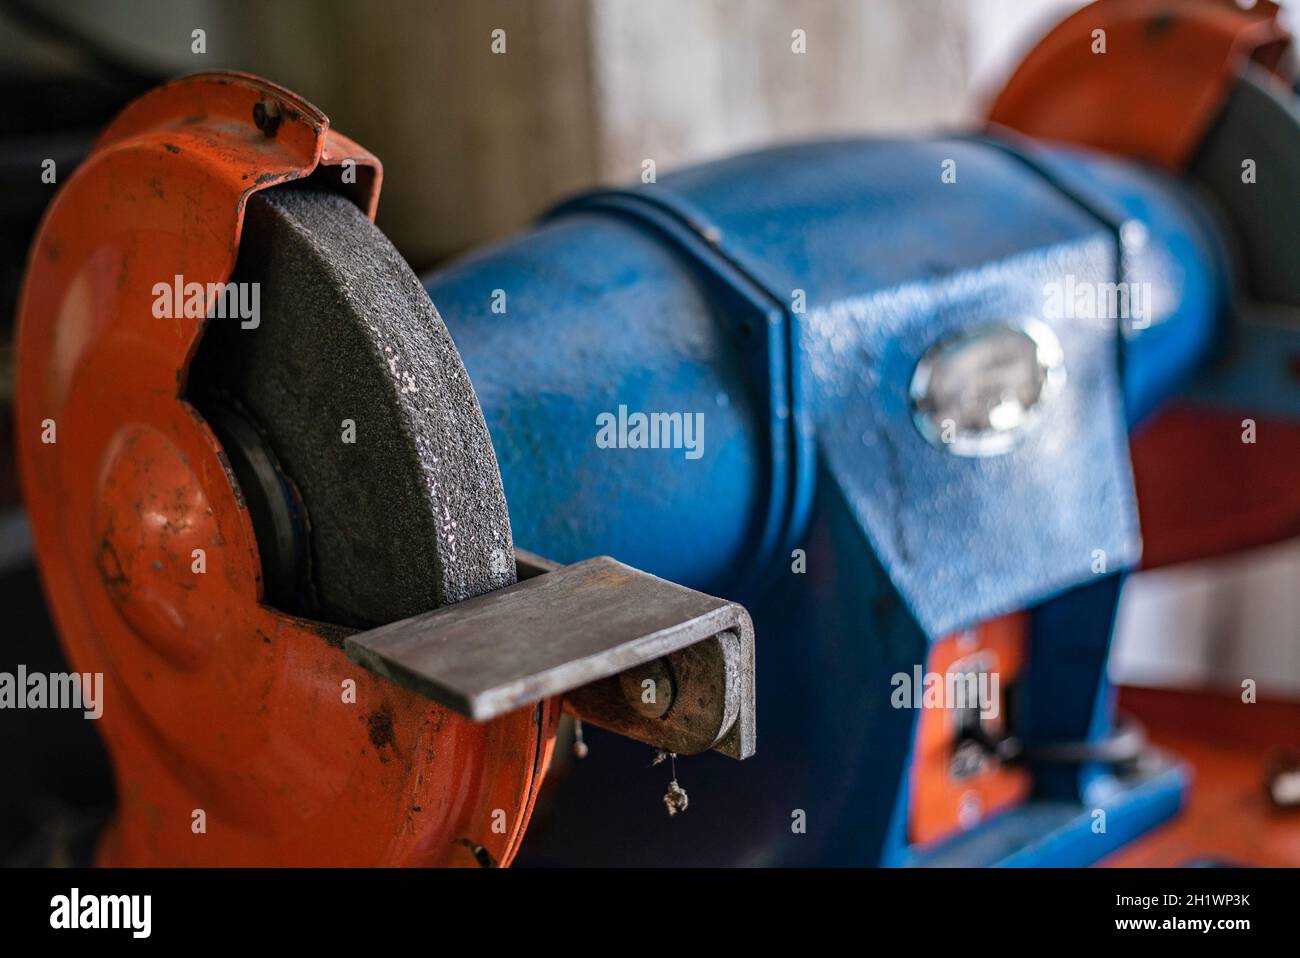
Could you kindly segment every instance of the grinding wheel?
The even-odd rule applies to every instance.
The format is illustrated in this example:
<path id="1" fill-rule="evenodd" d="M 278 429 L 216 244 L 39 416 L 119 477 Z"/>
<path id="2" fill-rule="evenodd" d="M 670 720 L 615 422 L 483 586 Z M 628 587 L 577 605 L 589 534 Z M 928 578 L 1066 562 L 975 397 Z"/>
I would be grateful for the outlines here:
<path id="1" fill-rule="evenodd" d="M 288 187 L 254 194 L 247 204 L 245 233 L 233 282 L 258 284 L 260 310 L 255 323 L 234 317 L 211 319 L 192 369 L 189 396 L 213 424 L 228 450 L 244 446 L 234 424 L 244 417 L 256 426 L 284 476 L 291 513 L 306 512 L 297 525 L 305 541 L 305 557 L 283 555 L 286 545 L 270 543 L 268 527 L 283 523 L 283 502 L 252 510 L 268 579 L 268 600 L 329 621 L 358 625 L 386 623 L 511 584 L 515 578 L 510 526 L 496 459 L 468 374 L 436 309 L 403 258 L 354 203 L 335 193 Z M 240 456 L 230 453 L 247 497 L 258 479 L 240 475 Z"/>

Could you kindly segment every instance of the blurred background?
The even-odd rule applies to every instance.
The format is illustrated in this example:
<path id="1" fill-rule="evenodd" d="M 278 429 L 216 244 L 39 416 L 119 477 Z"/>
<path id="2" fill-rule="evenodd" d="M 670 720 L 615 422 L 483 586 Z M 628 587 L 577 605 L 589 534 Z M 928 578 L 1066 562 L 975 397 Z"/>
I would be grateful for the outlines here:
<path id="1" fill-rule="evenodd" d="M 40 182 L 41 162 L 53 157 L 63 183 L 104 123 L 129 99 L 164 78 L 203 70 L 239 69 L 265 76 L 311 99 L 345 132 L 382 158 L 386 172 L 378 223 L 419 272 L 450 256 L 518 229 L 559 197 L 599 183 L 635 180 L 649 158 L 658 171 L 791 139 L 850 133 L 925 133 L 976 125 L 986 104 L 1029 45 L 1080 3 L 1070 0 L 494 0 L 427 2 L 408 0 L 127 0 L 109 5 L 73 0 L 0 0 L 0 406 L 0 653 L 0 668 L 52 669 L 59 653 L 40 598 L 21 509 L 10 442 L 12 317 L 28 243 L 56 186 Z M 1127 588 L 1111 673 L 1120 683 L 1148 687 L 1237 689 L 1240 675 L 1257 677 L 1261 692 L 1300 699 L 1300 545 L 1290 543 L 1242 557 L 1138 575 Z M 58 730 L 20 717 L 0 722 L 0 749 L 8 774 L 0 782 L 0 859 L 47 854 L 51 827 L 73 848 L 96 828 L 93 815 L 79 825 L 49 814 L 74 795 L 81 806 L 109 805 L 108 770 L 88 724 L 73 716 Z M 31 742 L 54 731 L 63 736 L 53 759 Z M 790 57 L 791 30 L 806 31 L 808 55 Z M 492 33 L 504 29 L 507 55 L 492 54 Z"/>

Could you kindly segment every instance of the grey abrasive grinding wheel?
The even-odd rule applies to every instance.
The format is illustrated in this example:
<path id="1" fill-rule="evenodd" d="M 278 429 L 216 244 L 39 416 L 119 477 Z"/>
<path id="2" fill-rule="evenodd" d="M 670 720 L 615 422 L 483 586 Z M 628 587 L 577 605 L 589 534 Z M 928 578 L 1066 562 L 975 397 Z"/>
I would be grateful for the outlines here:
<path id="1" fill-rule="evenodd" d="M 192 369 L 188 394 L 201 410 L 215 399 L 239 409 L 242 420 L 253 424 L 305 511 L 305 588 L 311 598 L 297 610 L 352 626 L 385 623 L 512 584 L 515 572 L 508 513 L 496 460 L 475 392 L 447 329 L 415 275 L 395 248 L 352 202 L 336 194 L 304 188 L 280 188 L 254 194 L 249 200 L 234 282 L 260 284 L 257 325 L 234 318 L 211 318 Z M 257 529 L 265 570 L 270 560 L 265 529 Z"/>

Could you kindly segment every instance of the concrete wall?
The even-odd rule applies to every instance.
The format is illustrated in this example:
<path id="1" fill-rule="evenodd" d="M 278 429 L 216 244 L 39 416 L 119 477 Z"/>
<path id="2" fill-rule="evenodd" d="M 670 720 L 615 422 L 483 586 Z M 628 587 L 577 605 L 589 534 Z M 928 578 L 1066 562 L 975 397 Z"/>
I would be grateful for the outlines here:
<path id="1" fill-rule="evenodd" d="M 334 124 L 381 156 L 387 169 L 380 224 L 418 266 L 517 228 L 558 197 L 595 183 L 633 180 L 648 157 L 660 170 L 790 138 L 869 131 L 917 132 L 961 124 L 975 115 L 971 84 L 972 37 L 1005 36 L 980 25 L 1000 5 L 946 0 L 480 0 L 465 2 L 318 0 L 177 0 L 138 0 L 121 10 L 69 0 L 49 0 L 46 8 L 166 74 L 230 67 L 255 72 L 295 89 L 324 108 Z M 497 27 L 506 30 L 507 53 L 493 55 L 491 34 Z M 206 30 L 207 53 L 192 54 L 190 31 Z M 805 31 L 806 53 L 792 52 L 793 30 Z"/>

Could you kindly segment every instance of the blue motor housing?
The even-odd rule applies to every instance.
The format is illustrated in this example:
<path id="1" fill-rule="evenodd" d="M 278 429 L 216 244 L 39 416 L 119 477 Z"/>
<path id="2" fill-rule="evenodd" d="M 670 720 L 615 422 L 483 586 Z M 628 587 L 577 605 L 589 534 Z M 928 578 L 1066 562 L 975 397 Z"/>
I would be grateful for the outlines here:
<path id="1" fill-rule="evenodd" d="M 517 545 L 566 563 L 605 553 L 657 575 L 745 602 L 755 619 L 758 653 L 759 755 L 740 765 L 710 754 L 678 763 L 691 810 L 670 820 L 657 797 L 667 778 L 634 743 L 592 732 L 590 759 L 559 777 L 562 800 L 540 809 L 519 862 L 682 864 L 1077 864 L 1095 860 L 1176 810 L 1186 776 L 1179 765 L 1155 755 L 1122 770 L 1094 761 L 1034 766 L 1029 800 L 923 849 L 910 844 L 906 820 L 916 713 L 890 705 L 891 676 L 924 664 L 935 640 L 1008 612 L 1031 610 L 1027 673 L 1018 692 L 1016 734 L 1028 744 L 1101 741 L 1114 727 L 1105 663 L 1123 575 L 1141 556 L 1127 429 L 1185 381 L 1212 346 L 1228 288 L 1214 223 L 1189 193 L 1166 176 L 1094 155 L 974 137 L 926 140 L 845 140 L 785 147 L 684 170 L 634 189 L 594 192 L 560 206 L 532 230 L 427 276 L 426 287 L 461 351 L 494 441 Z M 916 371 L 938 346 L 1011 321 L 1046 327 L 1063 360 L 1060 388 L 1005 449 L 959 456 L 917 427 Z M 639 413 L 702 426 L 645 449 L 631 437 Z M 1076 308 L 1075 290 L 1132 290 L 1121 317 Z"/>

